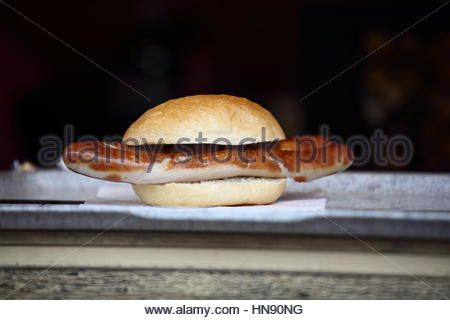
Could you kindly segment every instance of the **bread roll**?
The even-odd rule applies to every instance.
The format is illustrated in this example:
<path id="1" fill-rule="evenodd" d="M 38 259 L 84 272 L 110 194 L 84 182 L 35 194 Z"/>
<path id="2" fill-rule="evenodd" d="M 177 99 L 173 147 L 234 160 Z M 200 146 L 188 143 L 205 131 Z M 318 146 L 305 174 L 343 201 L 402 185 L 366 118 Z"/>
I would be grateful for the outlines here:
<path id="1" fill-rule="evenodd" d="M 170 100 L 149 110 L 130 126 L 124 135 L 123 142 L 130 144 L 155 144 L 159 142 L 166 144 L 187 143 L 197 143 L 196 139 L 201 131 L 202 143 L 233 144 L 262 142 L 277 139 L 285 139 L 285 135 L 280 125 L 270 112 L 259 105 L 247 99 L 226 95 L 196 95 Z M 135 192 L 144 203 L 156 206 L 181 206 L 200 207 L 257 204 L 267 204 L 276 201 L 284 191 L 287 179 L 281 179 L 238 177 L 234 178 L 185 183 L 149 184 L 133 185 Z"/>

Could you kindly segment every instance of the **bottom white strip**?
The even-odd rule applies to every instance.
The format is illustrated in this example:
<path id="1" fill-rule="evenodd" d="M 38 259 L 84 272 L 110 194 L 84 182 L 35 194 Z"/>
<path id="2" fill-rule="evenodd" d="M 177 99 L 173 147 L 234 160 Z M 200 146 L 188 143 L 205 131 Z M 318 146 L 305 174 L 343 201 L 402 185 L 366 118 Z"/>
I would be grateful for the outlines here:
<path id="1" fill-rule="evenodd" d="M 202 301 L 196 300 L 155 301 L 41 301 L 0 301 L 0 313 L 2 319 L 43 319 L 47 320 L 58 319 L 74 320 L 87 319 L 216 319 L 344 319 L 406 319 L 410 320 L 419 319 L 448 319 L 450 312 L 450 303 L 446 301 L 317 301 L 231 300 Z"/>

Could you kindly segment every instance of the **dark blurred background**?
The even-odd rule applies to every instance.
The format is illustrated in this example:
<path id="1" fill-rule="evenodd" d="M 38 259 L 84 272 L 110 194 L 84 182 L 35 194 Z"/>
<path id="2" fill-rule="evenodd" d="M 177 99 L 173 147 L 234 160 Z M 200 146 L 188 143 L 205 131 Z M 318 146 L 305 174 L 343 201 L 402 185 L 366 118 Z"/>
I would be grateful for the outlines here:
<path id="1" fill-rule="evenodd" d="M 140 0 L 116 1 L 97 0 L 88 2 L 44 1 L 6 1 L 22 13 L 148 97 L 150 102 L 19 15 L 0 3 L 0 132 L 3 138 L 3 146 L 0 158 L 0 169 L 8 169 L 14 159 L 36 161 L 40 137 L 47 134 L 63 135 L 64 124 L 74 124 L 76 137 L 87 134 L 99 136 L 123 134 L 127 127 L 148 108 L 171 98 L 200 93 L 225 93 L 249 98 L 269 109 L 277 117 L 289 136 L 318 132 L 321 124 L 329 125 L 332 133 L 347 137 L 356 134 L 371 135 L 378 127 L 388 135 L 403 134 L 411 138 L 415 147 L 415 156 L 408 166 L 378 168 L 370 162 L 363 169 L 450 172 L 450 5 L 446 6 L 335 80 L 303 100 L 307 94 L 444 3 L 431 1 L 412 2 L 338 1 L 146 1 Z"/>

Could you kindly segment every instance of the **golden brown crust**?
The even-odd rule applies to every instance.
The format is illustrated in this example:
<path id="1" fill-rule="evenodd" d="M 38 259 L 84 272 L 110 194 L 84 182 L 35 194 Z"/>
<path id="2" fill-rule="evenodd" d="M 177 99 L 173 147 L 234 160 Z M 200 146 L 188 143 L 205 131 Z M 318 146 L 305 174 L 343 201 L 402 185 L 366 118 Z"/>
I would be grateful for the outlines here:
<path id="1" fill-rule="evenodd" d="M 259 105 L 247 99 L 228 95 L 196 95 L 170 100 L 149 110 L 131 125 L 124 135 L 123 141 L 128 144 L 133 144 L 133 139 L 137 140 L 139 144 L 157 144 L 162 137 L 164 144 L 176 144 L 180 138 L 187 138 L 182 143 L 197 143 L 194 139 L 198 137 L 200 130 L 202 133 L 202 137 L 208 139 L 202 143 L 226 144 L 224 140 L 213 141 L 225 138 L 233 144 L 240 144 L 243 138 L 254 139 L 253 142 L 270 141 L 276 139 L 284 139 L 285 135 L 280 125 L 270 112 Z M 249 140 L 244 143 L 250 143 L 253 141 Z M 261 137 L 263 130 L 265 137 Z"/>

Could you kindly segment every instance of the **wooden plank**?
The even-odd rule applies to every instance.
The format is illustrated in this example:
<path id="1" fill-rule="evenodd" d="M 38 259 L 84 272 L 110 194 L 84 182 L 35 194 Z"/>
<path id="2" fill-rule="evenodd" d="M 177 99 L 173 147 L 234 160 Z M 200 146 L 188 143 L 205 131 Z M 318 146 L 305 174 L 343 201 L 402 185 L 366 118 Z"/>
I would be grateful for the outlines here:
<path id="1" fill-rule="evenodd" d="M 226 270 L 271 271 L 302 272 L 322 272 L 362 274 L 386 274 L 426 276 L 450 276 L 450 256 L 446 255 L 390 254 L 381 255 L 376 253 L 295 250 L 236 249 L 175 248 L 99 247 L 38 246 L 0 246 L 0 267 L 46 267 L 50 266 L 67 267 L 108 268 L 148 268 L 171 269 Z"/>
<path id="2" fill-rule="evenodd" d="M 408 276 L 400 276 L 345 274 L 258 272 L 201 271 L 187 270 L 144 270 L 132 269 L 128 270 L 94 269 L 51 269 L 43 276 L 42 269 L 0 269 L 0 297 L 4 297 L 14 292 L 8 299 L 302 299 L 442 299 L 438 292 L 450 297 L 450 278 L 441 278 L 427 277 L 421 278 L 437 291 Z"/>
<path id="3" fill-rule="evenodd" d="M 154 247 L 203 248 L 238 248 L 261 249 L 310 250 L 326 250 L 366 252 L 372 252 L 369 248 L 354 238 L 328 237 L 308 237 L 292 235 L 257 234 L 183 232 L 135 232 L 109 231 L 98 236 L 99 231 L 40 231 L 18 230 L 13 231 L 1 230 L 0 235 L 0 245 L 47 245 L 78 246 L 86 244 L 90 246 L 119 246 Z M 443 241 L 404 239 L 371 239 L 364 238 L 363 241 L 380 252 L 389 253 L 446 254 L 450 254 L 450 242 Z"/>

